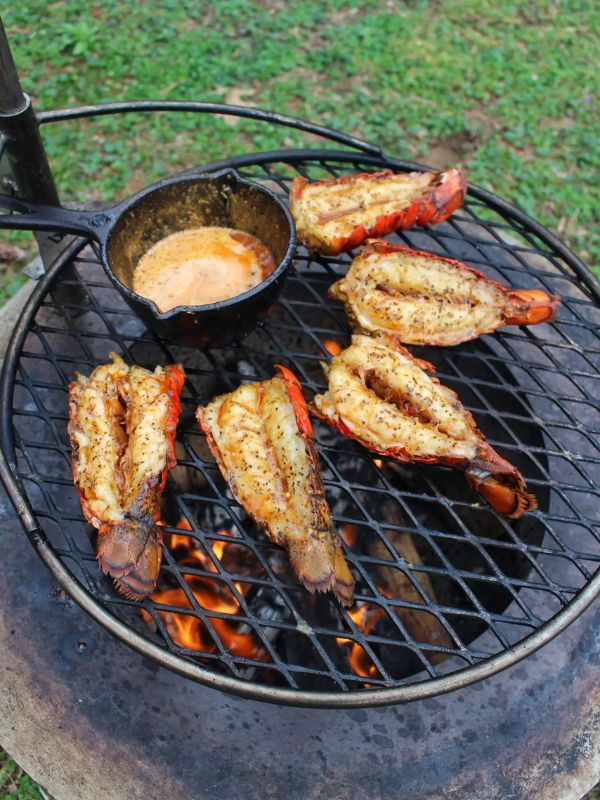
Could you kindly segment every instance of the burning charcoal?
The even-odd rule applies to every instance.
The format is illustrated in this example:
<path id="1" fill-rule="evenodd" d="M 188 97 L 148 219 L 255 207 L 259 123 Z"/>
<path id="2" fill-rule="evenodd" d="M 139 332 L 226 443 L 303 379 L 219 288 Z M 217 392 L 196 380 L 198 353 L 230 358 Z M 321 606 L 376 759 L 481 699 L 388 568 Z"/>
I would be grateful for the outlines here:
<path id="1" fill-rule="evenodd" d="M 422 670 L 422 662 L 409 646 L 402 646 L 404 638 L 390 614 L 397 616 L 411 638 L 419 642 L 442 646 L 453 647 L 453 643 L 437 618 L 429 611 L 398 607 L 388 610 L 379 602 L 360 602 L 347 613 L 357 628 L 366 635 L 374 634 L 395 642 L 394 646 L 371 644 L 373 652 L 385 669 L 396 678 L 408 676 Z M 386 562 L 390 565 L 374 564 L 370 567 L 370 574 L 380 594 L 390 598 L 425 605 L 425 600 L 408 576 L 394 565 L 391 554 L 394 550 L 409 564 L 421 564 L 423 561 L 410 534 L 388 529 L 384 531 L 389 547 L 375 533 L 351 523 L 345 523 L 340 528 L 340 533 L 347 546 L 358 554 L 362 553 Z M 365 648 L 355 640 L 340 635 L 336 641 L 347 662 L 346 670 L 366 678 L 381 678 L 377 667 Z M 408 524 L 399 505 L 391 500 L 376 508 L 371 493 L 363 496 L 364 507 L 371 516 L 377 516 L 397 526 Z M 414 576 L 432 602 L 436 602 L 436 593 L 426 573 L 419 573 Z M 338 514 L 347 515 L 342 494 L 339 501 Z M 434 654 L 431 660 L 435 664 L 445 658 L 445 654 Z M 369 589 L 359 581 L 357 592 L 369 593 Z M 380 462 L 375 466 L 387 471 L 387 467 Z"/>
<path id="2" fill-rule="evenodd" d="M 352 639 L 344 637 L 337 637 L 336 642 L 343 650 L 348 646 L 347 655 L 349 671 L 364 677 L 378 677 L 378 670 L 376 665 L 363 647 Z M 365 602 L 357 605 L 355 609 L 349 610 L 348 615 L 359 630 L 366 635 L 371 634 L 375 628 L 386 618 L 386 611 L 378 604 Z"/>
<path id="3" fill-rule="evenodd" d="M 338 340 L 332 339 L 324 339 L 322 343 L 325 348 L 330 355 L 333 356 L 339 355 L 343 351 L 343 346 Z"/>
<path id="4" fill-rule="evenodd" d="M 446 647 L 455 646 L 445 628 L 431 612 L 402 607 L 394 607 L 394 612 L 415 641 Z M 390 563 L 390 566 L 376 565 L 374 571 L 377 575 L 378 589 L 389 599 L 402 600 L 422 605 L 426 603 L 421 593 L 405 572 Z M 384 533 L 388 543 L 407 564 L 409 568 L 424 563 L 411 534 L 393 529 L 386 529 Z M 399 505 L 389 500 L 383 507 L 383 518 L 391 524 L 406 526 L 406 521 Z M 369 540 L 368 548 L 370 556 L 390 562 L 390 550 L 381 538 L 374 537 Z M 436 593 L 429 577 L 426 572 L 414 571 L 414 577 L 432 603 L 437 603 Z M 432 663 L 437 663 L 445 658 L 443 653 L 430 656 Z"/>

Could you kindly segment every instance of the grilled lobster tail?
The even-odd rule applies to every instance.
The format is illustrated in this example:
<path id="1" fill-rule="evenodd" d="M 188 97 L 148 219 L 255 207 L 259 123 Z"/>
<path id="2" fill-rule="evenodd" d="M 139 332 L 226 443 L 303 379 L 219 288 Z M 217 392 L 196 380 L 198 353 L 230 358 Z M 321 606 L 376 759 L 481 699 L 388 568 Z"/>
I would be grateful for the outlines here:
<path id="1" fill-rule="evenodd" d="M 511 290 L 474 269 L 456 260 L 444 258 L 432 253 L 414 250 L 382 240 L 371 240 L 353 261 L 346 275 L 329 288 L 329 298 L 343 300 L 350 323 L 356 331 L 383 332 L 397 336 L 403 343 L 422 345 L 454 345 L 493 331 L 502 325 L 530 325 L 552 320 L 560 299 L 540 290 Z"/>
<path id="2" fill-rule="evenodd" d="M 200 426 L 206 434 L 208 444 L 234 495 L 258 525 L 262 527 L 270 538 L 287 550 L 293 568 L 302 583 L 310 592 L 331 590 L 344 605 L 352 602 L 354 580 L 345 560 L 340 542 L 334 529 L 322 482 L 311 424 L 298 380 L 287 368 L 277 367 L 278 374 L 273 379 L 259 383 L 242 385 L 232 393 L 215 398 L 205 407 L 198 407 L 197 418 Z"/>
<path id="3" fill-rule="evenodd" d="M 113 578 L 117 589 L 126 596 L 139 601 L 151 593 L 156 585 L 162 556 L 161 534 L 156 524 L 160 513 L 160 499 L 168 471 L 175 463 L 174 440 L 180 409 L 179 397 L 184 379 L 183 369 L 178 365 L 165 368 L 157 367 L 154 374 L 138 366 L 128 367 L 120 357 L 111 354 L 112 364 L 97 367 L 88 379 L 80 375 L 69 386 L 70 407 L 69 434 L 72 446 L 72 469 L 85 517 L 98 531 L 96 554 L 101 569 Z"/>
<path id="4" fill-rule="evenodd" d="M 481 494 L 498 513 L 515 518 L 536 507 L 535 499 L 526 490 L 525 480 L 518 470 L 495 452 L 478 429 L 471 415 L 461 404 L 456 394 L 428 373 L 433 372 L 431 364 L 415 358 L 393 337 L 385 334 L 375 337 L 353 336 L 351 345 L 324 367 L 328 377 L 328 392 L 314 397 L 315 414 L 344 435 L 356 440 L 372 451 L 405 462 L 435 463 L 463 470 L 468 484 Z"/>
<path id="5" fill-rule="evenodd" d="M 384 236 L 396 230 L 439 223 L 462 205 L 466 191 L 465 175 L 460 169 L 450 169 L 444 172 L 433 172 L 396 174 L 390 171 L 363 173 L 310 183 L 303 177 L 294 178 L 290 193 L 290 208 L 296 224 L 299 240 L 310 250 L 330 255 L 346 252 L 360 245 L 369 237 Z"/>

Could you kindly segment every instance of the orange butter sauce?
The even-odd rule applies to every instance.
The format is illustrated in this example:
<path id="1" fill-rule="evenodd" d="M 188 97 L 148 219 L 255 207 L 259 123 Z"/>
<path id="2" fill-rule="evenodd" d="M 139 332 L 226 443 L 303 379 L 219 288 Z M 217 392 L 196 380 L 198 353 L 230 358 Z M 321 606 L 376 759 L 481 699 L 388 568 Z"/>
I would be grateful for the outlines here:
<path id="1" fill-rule="evenodd" d="M 154 301 L 160 311 L 164 312 L 179 306 L 193 306 L 213 303 L 234 297 L 254 287 L 274 271 L 275 263 L 271 252 L 259 239 L 242 231 L 223 227 L 207 226 L 172 233 L 156 243 L 140 258 L 133 275 L 133 290 L 140 295 Z"/>

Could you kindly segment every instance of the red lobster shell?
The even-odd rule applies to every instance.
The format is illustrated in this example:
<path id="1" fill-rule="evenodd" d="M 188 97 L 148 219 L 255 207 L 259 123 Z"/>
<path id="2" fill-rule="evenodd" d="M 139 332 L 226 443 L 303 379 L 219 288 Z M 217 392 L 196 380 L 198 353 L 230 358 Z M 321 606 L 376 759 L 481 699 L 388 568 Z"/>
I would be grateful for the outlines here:
<path id="1" fill-rule="evenodd" d="M 310 183 L 304 177 L 295 177 L 290 192 L 290 208 L 296 224 L 299 240 L 310 250 L 330 255 L 346 252 L 360 245 L 369 237 L 384 236 L 396 230 L 439 223 L 462 205 L 466 191 L 465 173 L 457 168 L 442 172 L 410 173 L 396 173 L 389 171 L 363 173 Z"/>
<path id="2" fill-rule="evenodd" d="M 98 529 L 96 553 L 101 569 L 114 579 L 116 588 L 127 597 L 140 600 L 152 592 L 156 585 L 162 556 L 162 539 L 157 523 L 160 513 L 160 499 L 169 469 L 176 464 L 174 445 L 184 374 L 182 366 L 157 367 L 153 373 L 138 366 L 127 366 L 119 356 L 111 353 L 112 363 L 97 367 L 88 378 L 79 374 L 69 387 L 69 416 L 68 431 L 72 447 L 72 471 L 86 521 Z"/>
<path id="3" fill-rule="evenodd" d="M 530 325 L 552 320 L 560 301 L 558 297 L 539 290 L 510 289 L 457 260 L 444 258 L 429 252 L 414 250 L 382 240 L 371 240 L 353 261 L 346 275 L 330 287 L 328 297 L 344 301 L 348 318 L 356 331 L 375 332 L 380 331 L 395 335 L 405 344 L 426 345 L 453 345 L 470 340 L 504 325 Z"/>
<path id="4" fill-rule="evenodd" d="M 312 412 L 344 435 L 357 441 L 372 451 L 400 461 L 439 464 L 463 470 L 470 486 L 480 493 L 496 511 L 515 519 L 536 506 L 535 498 L 528 493 L 524 479 L 520 472 L 493 450 L 477 427 L 472 415 L 463 407 L 455 393 L 430 374 L 435 370 L 430 363 L 415 358 L 392 336 L 380 335 L 376 337 L 353 336 L 351 345 L 323 366 L 328 375 L 329 387 L 326 393 L 315 397 Z"/>

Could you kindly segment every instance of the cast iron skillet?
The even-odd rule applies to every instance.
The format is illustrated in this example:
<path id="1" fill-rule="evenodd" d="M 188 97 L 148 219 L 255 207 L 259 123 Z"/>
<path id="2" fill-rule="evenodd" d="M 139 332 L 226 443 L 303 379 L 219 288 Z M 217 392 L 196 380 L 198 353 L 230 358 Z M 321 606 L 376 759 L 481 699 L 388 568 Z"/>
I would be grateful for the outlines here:
<path id="1" fill-rule="evenodd" d="M 273 193 L 261 185 L 241 178 L 234 169 L 226 169 L 215 173 L 168 179 L 146 188 L 124 201 L 101 212 L 74 210 L 34 203 L 13 197 L 0 196 L 0 205 L 20 214 L 0 215 L 0 228 L 67 232 L 93 238 L 99 243 L 103 265 L 109 278 L 135 312 L 161 335 L 198 347 L 221 346 L 247 334 L 268 314 L 281 290 L 290 265 L 296 241 L 295 227 L 288 209 Z M 156 242 L 171 233 L 204 225 L 214 225 L 235 228 L 251 234 L 268 246 L 277 265 L 272 274 L 251 290 L 227 300 L 199 306 L 179 306 L 161 313 L 154 302 L 135 293 L 131 288 L 134 268 L 141 256 Z"/>

